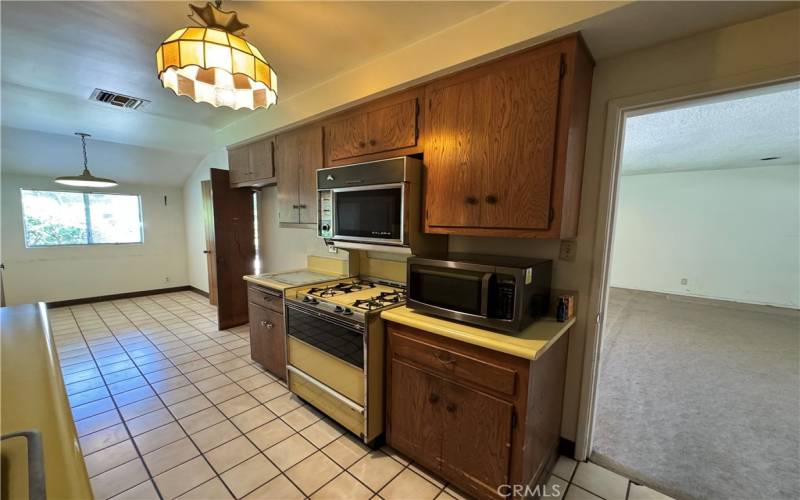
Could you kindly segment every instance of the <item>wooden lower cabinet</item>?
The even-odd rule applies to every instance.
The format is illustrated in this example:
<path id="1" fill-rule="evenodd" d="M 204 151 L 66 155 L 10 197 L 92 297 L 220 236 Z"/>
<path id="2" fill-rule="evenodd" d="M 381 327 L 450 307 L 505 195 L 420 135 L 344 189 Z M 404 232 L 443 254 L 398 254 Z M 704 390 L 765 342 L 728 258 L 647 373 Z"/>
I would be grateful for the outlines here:
<path id="1" fill-rule="evenodd" d="M 564 335 L 536 360 L 532 361 L 464 343 L 402 325 L 389 322 L 387 326 L 387 415 L 386 430 L 388 444 L 449 481 L 470 495 L 480 498 L 501 498 L 498 487 L 506 484 L 536 486 L 544 483 L 557 455 L 565 374 L 568 333 Z"/>
<path id="2" fill-rule="evenodd" d="M 250 302 L 249 307 L 250 342 L 251 358 L 258 363 L 266 370 L 282 380 L 286 380 L 286 340 L 283 314 L 263 306 Z"/>

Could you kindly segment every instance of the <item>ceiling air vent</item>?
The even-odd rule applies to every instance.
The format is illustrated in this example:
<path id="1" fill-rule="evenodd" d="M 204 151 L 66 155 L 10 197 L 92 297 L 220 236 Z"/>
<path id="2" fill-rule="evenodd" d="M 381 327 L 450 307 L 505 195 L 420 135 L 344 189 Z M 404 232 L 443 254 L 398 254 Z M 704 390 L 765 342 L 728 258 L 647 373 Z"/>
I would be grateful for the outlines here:
<path id="1" fill-rule="evenodd" d="M 92 93 L 89 99 L 95 101 L 111 105 L 122 108 L 131 109 L 139 109 L 151 101 L 148 100 L 125 95 L 101 89 L 95 89 Z"/>

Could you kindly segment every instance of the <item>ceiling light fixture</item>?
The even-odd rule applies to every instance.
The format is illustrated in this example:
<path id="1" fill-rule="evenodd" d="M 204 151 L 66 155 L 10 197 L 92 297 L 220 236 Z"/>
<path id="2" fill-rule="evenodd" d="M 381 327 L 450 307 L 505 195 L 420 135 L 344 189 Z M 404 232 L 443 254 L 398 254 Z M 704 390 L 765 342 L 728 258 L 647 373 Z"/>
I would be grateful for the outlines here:
<path id="1" fill-rule="evenodd" d="M 235 109 L 246 108 L 266 108 L 277 102 L 277 75 L 257 48 L 242 38 L 244 29 L 249 26 L 241 23 L 236 12 L 220 10 L 221 0 L 216 0 L 213 4 L 209 2 L 203 7 L 189 5 L 193 12 L 189 17 L 200 26 L 183 28 L 176 31 L 161 44 L 156 53 L 158 76 L 164 87 L 172 90 L 178 95 L 184 95 L 196 102 L 206 102 L 216 107 L 225 106 Z"/>
<path id="2" fill-rule="evenodd" d="M 116 181 L 109 179 L 96 177 L 91 174 L 88 167 L 86 148 L 86 137 L 91 137 L 90 134 L 78 132 L 74 134 L 81 137 L 83 156 L 83 161 L 84 169 L 81 175 L 77 176 L 64 176 L 56 178 L 55 182 L 60 184 L 78 187 L 98 187 L 96 188 L 110 187 L 118 185 Z"/>

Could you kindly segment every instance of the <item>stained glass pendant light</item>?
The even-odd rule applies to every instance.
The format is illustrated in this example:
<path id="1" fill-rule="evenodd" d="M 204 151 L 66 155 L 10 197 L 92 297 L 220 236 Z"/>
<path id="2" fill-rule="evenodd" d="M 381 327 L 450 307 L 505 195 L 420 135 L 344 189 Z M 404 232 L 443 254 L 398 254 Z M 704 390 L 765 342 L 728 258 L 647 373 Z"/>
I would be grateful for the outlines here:
<path id="1" fill-rule="evenodd" d="M 95 187 L 99 188 L 108 187 L 112 187 L 118 185 L 116 181 L 109 179 L 96 177 L 91 174 L 88 167 L 86 148 L 86 137 L 91 137 L 90 134 L 78 132 L 74 134 L 81 137 L 84 169 L 82 174 L 77 176 L 64 176 L 56 178 L 55 182 L 60 184 L 79 187 Z"/>
<path id="2" fill-rule="evenodd" d="M 200 26 L 178 29 L 162 43 L 156 53 L 158 76 L 164 87 L 172 90 L 178 95 L 186 96 L 196 102 L 206 102 L 216 107 L 225 106 L 235 109 L 246 108 L 266 108 L 277 102 L 277 77 L 273 69 L 256 47 L 242 38 L 244 29 L 249 26 L 241 23 L 236 12 L 221 10 L 221 0 L 209 2 L 203 7 L 189 5 L 193 12 L 188 17 Z"/>

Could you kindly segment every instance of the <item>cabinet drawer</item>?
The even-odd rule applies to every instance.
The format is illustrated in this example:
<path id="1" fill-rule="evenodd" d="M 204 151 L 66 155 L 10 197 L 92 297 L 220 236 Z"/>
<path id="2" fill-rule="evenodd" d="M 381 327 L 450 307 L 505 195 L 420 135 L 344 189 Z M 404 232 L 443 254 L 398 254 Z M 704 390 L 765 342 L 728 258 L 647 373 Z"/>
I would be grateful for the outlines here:
<path id="1" fill-rule="evenodd" d="M 455 379 L 472 385 L 489 389 L 498 393 L 510 396 L 514 396 L 516 388 L 516 371 L 464 354 L 413 339 L 394 331 L 390 331 L 393 355 L 410 361 L 440 373 L 446 374 Z"/>
<path id="2" fill-rule="evenodd" d="M 283 300 L 282 296 L 266 291 L 260 287 L 248 286 L 248 301 L 255 304 L 266 307 L 280 314 L 283 314 Z"/>

